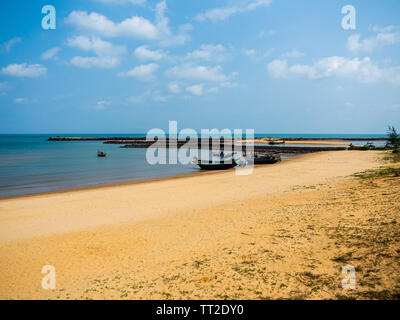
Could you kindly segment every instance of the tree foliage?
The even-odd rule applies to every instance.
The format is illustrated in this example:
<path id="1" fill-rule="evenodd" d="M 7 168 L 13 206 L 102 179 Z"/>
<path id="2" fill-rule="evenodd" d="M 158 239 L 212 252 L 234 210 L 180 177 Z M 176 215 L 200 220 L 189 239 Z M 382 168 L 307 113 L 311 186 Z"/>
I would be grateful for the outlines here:
<path id="1" fill-rule="evenodd" d="M 394 126 L 389 126 L 388 131 L 388 140 L 387 145 L 391 147 L 398 148 L 400 147 L 400 136 Z"/>

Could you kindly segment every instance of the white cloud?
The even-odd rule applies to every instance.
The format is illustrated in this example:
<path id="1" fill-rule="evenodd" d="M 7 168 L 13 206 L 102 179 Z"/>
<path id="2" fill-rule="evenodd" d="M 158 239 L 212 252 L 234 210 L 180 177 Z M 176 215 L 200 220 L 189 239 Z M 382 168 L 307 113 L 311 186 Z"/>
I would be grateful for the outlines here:
<path id="1" fill-rule="evenodd" d="M 187 23 L 187 24 L 180 25 L 179 27 L 179 31 L 182 32 L 188 32 L 193 30 L 193 26 L 191 24 Z"/>
<path id="2" fill-rule="evenodd" d="M 116 37 L 125 36 L 146 39 L 157 39 L 159 35 L 158 31 L 155 25 L 148 20 L 142 17 L 134 16 L 121 22 L 117 23 L 110 20 L 105 16 L 95 12 L 89 13 L 85 11 L 72 11 L 66 20 L 70 24 L 80 29 L 98 33 L 106 37 Z"/>
<path id="3" fill-rule="evenodd" d="M 71 59 L 71 64 L 77 67 L 88 69 L 96 67 L 108 69 L 106 68 L 112 68 L 118 65 L 120 61 L 116 58 L 110 57 L 86 57 L 76 56 Z"/>
<path id="4" fill-rule="evenodd" d="M 60 51 L 62 49 L 58 47 L 54 47 L 44 52 L 41 56 L 42 59 L 45 60 L 57 59 L 57 55 Z"/>
<path id="5" fill-rule="evenodd" d="M 217 93 L 219 92 L 219 88 L 217 87 L 213 87 L 206 89 L 206 92 L 209 93 Z"/>
<path id="6" fill-rule="evenodd" d="M 176 82 L 172 82 L 168 84 L 168 89 L 173 93 L 177 94 L 181 92 L 181 90 L 180 85 Z"/>
<path id="7" fill-rule="evenodd" d="M 238 11 L 238 7 L 227 7 L 223 8 L 215 8 L 207 11 L 203 13 L 197 15 L 195 19 L 198 21 L 204 21 L 208 19 L 212 21 L 224 20 L 228 19 L 231 15 L 236 14 Z"/>
<path id="8" fill-rule="evenodd" d="M 151 40 L 157 40 L 160 44 L 165 46 L 174 45 L 180 45 L 191 39 L 188 33 L 191 29 L 191 26 L 186 24 L 179 27 L 177 34 L 173 34 L 169 26 L 169 19 L 164 15 L 167 8 L 165 0 L 163 0 L 156 5 L 155 11 L 156 15 L 154 24 L 148 19 L 138 16 L 134 16 L 119 22 L 114 22 L 103 15 L 95 12 L 89 13 L 85 11 L 72 11 L 65 21 L 79 29 L 100 34 L 104 37 L 130 37 Z"/>
<path id="9" fill-rule="evenodd" d="M 227 81 L 220 84 L 220 86 L 224 88 L 233 88 L 238 87 L 238 83 L 236 82 L 231 82 Z"/>
<path id="10" fill-rule="evenodd" d="M 17 98 L 13 99 L 14 103 L 20 104 L 24 104 L 33 103 L 37 102 L 37 99 L 33 99 L 18 97 L 20 98 Z"/>
<path id="11" fill-rule="evenodd" d="M 287 52 L 281 55 L 281 58 L 285 59 L 292 58 L 296 58 L 304 56 L 304 53 L 300 52 L 296 50 L 292 50 L 292 51 Z"/>
<path id="12" fill-rule="evenodd" d="M 193 85 L 186 88 L 186 92 L 187 91 L 194 95 L 199 96 L 203 95 L 203 89 L 204 85 L 203 84 L 199 84 L 197 85 Z"/>
<path id="13" fill-rule="evenodd" d="M 224 60 L 225 58 L 223 52 L 224 54 L 225 49 L 221 44 L 215 45 L 203 44 L 200 48 L 200 49 L 194 51 L 187 54 L 186 58 L 189 59 L 197 60 L 214 61 L 220 62 Z"/>
<path id="14" fill-rule="evenodd" d="M 374 36 L 369 38 L 364 39 L 360 41 L 361 35 L 359 34 L 355 34 L 348 37 L 347 42 L 347 49 L 354 53 L 363 52 L 371 52 L 375 49 L 381 47 L 389 45 L 393 45 L 400 42 L 400 33 L 396 32 L 389 32 L 389 30 L 393 30 L 394 26 L 389 27 L 391 28 L 386 28 L 380 29 L 383 31 L 378 33 Z"/>
<path id="15" fill-rule="evenodd" d="M 156 95 L 153 100 L 156 102 L 165 102 L 167 101 L 172 97 L 168 95 L 167 96 L 161 95 Z"/>
<path id="16" fill-rule="evenodd" d="M 276 34 L 276 30 L 271 29 L 266 31 L 261 31 L 257 36 L 257 38 L 264 38 L 272 36 Z"/>
<path id="17" fill-rule="evenodd" d="M 271 48 L 264 52 L 257 52 L 256 50 L 252 49 L 247 49 L 243 50 L 243 53 L 247 56 L 257 60 L 262 60 L 268 58 L 272 53 L 275 49 L 273 48 Z"/>
<path id="18" fill-rule="evenodd" d="M 15 98 L 13 101 L 16 103 L 21 104 L 28 103 L 29 101 L 29 99 L 27 98 Z"/>
<path id="19" fill-rule="evenodd" d="M 71 47 L 75 47 L 81 49 L 85 51 L 90 51 L 94 52 L 97 56 L 108 57 L 118 57 L 126 52 L 126 47 L 122 46 L 113 45 L 111 42 L 105 41 L 100 38 L 92 36 L 93 37 L 79 36 L 67 39 L 67 45 Z"/>
<path id="20" fill-rule="evenodd" d="M 219 8 L 215 8 L 210 10 L 208 10 L 203 13 L 197 15 L 195 19 L 198 21 L 203 21 L 210 20 L 214 22 L 217 21 L 223 21 L 236 14 L 254 10 L 261 7 L 267 7 L 271 4 L 271 0 L 247 0 L 240 5 L 228 7 Z"/>
<path id="21" fill-rule="evenodd" d="M 37 78 L 46 74 L 47 70 L 46 68 L 39 64 L 30 64 L 24 63 L 22 64 L 11 64 L 6 67 L 2 68 L 2 73 L 7 75 L 19 77 Z"/>
<path id="22" fill-rule="evenodd" d="M 220 82 L 227 81 L 228 77 L 222 73 L 222 67 L 220 66 L 210 67 L 192 64 L 183 64 L 174 67 L 170 69 L 165 73 L 170 76 L 175 78 L 186 79 L 193 79 L 207 81 L 213 81 Z"/>
<path id="23" fill-rule="evenodd" d="M 371 29 L 375 32 L 391 32 L 395 30 L 399 30 L 400 28 L 400 26 L 398 25 L 391 25 L 384 27 L 375 26 Z"/>
<path id="24" fill-rule="evenodd" d="M 157 61 L 160 60 L 166 56 L 164 52 L 160 50 L 149 50 L 147 46 L 143 45 L 135 49 L 134 54 L 138 59 L 143 60 L 153 60 Z"/>
<path id="25" fill-rule="evenodd" d="M 248 56 L 255 56 L 256 52 L 254 49 L 247 49 L 249 50 L 244 50 L 244 54 Z"/>
<path id="26" fill-rule="evenodd" d="M 180 26 L 177 34 L 175 36 L 172 32 L 169 26 L 169 19 L 165 16 L 165 12 L 167 8 L 166 0 L 163 0 L 157 4 L 156 9 L 156 26 L 158 30 L 160 43 L 161 45 L 166 46 L 181 45 L 190 40 L 190 36 L 189 36 L 188 32 L 192 30 L 192 26 L 189 24 L 185 24 Z"/>
<path id="27" fill-rule="evenodd" d="M 394 67 L 383 69 L 374 64 L 368 56 L 362 59 L 357 58 L 349 59 L 342 57 L 334 56 L 317 60 L 311 65 L 307 65 L 295 64 L 289 67 L 287 60 L 274 60 L 268 64 L 268 72 L 272 77 L 277 78 L 289 79 L 302 76 L 311 79 L 317 79 L 333 77 L 351 78 L 364 83 L 374 83 L 378 81 L 386 81 L 395 84 L 400 84 L 400 67 Z"/>
<path id="28" fill-rule="evenodd" d="M 18 37 L 15 37 L 2 44 L 3 51 L 10 52 L 12 48 L 15 44 L 20 43 L 22 39 Z"/>
<path id="29" fill-rule="evenodd" d="M 148 81 L 153 79 L 154 77 L 154 72 L 160 67 L 156 64 L 152 63 L 151 64 L 143 65 L 138 66 L 126 72 L 122 72 L 118 73 L 119 78 L 120 77 L 132 77 L 137 79 L 141 81 Z"/>
<path id="30" fill-rule="evenodd" d="M 101 100 L 97 102 L 95 108 L 101 110 L 107 108 L 105 107 L 111 104 L 111 101 L 103 100 Z"/>
<path id="31" fill-rule="evenodd" d="M 99 67 L 102 68 L 111 68 L 116 66 L 120 63 L 121 57 L 126 51 L 126 48 L 123 46 L 118 46 L 111 43 L 103 40 L 97 37 L 76 36 L 67 40 L 67 46 L 78 48 L 85 51 L 89 51 L 93 52 L 98 56 L 92 57 L 85 57 L 77 56 L 71 59 L 71 64 L 78 67 L 85 68 Z"/>

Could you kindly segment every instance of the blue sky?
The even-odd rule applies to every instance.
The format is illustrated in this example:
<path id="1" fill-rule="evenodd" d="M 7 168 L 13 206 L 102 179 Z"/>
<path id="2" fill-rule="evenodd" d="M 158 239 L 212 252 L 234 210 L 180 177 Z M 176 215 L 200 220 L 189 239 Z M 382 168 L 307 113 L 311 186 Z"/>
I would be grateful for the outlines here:
<path id="1" fill-rule="evenodd" d="M 230 128 L 255 129 L 257 133 L 385 133 L 388 124 L 400 127 L 400 2 L 396 0 L 349 0 L 345 1 L 295 0 L 109 0 L 29 1 L 1 1 L 0 55 L 0 133 L 141 133 L 153 128 L 168 128 L 168 120 L 178 120 L 179 128 Z M 43 5 L 52 5 L 56 8 L 57 30 L 44 30 L 41 25 Z M 342 6 L 351 4 L 356 8 L 356 30 L 342 29 Z"/>

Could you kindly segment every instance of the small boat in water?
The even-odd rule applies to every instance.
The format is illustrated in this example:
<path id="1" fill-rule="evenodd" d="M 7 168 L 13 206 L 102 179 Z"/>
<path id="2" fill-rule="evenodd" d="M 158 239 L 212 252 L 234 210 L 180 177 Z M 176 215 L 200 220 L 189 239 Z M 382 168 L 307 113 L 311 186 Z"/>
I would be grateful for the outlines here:
<path id="1" fill-rule="evenodd" d="M 193 164 L 198 165 L 201 169 L 206 170 L 224 170 L 233 168 L 237 166 L 238 164 L 233 158 L 227 159 L 224 158 L 224 154 L 222 153 L 221 152 L 221 157 L 218 161 L 206 160 L 200 160 L 196 158 L 198 157 L 194 157 L 193 162 Z"/>
<path id="2" fill-rule="evenodd" d="M 106 157 L 107 155 L 108 154 L 101 151 L 98 151 L 97 156 L 100 157 Z"/>

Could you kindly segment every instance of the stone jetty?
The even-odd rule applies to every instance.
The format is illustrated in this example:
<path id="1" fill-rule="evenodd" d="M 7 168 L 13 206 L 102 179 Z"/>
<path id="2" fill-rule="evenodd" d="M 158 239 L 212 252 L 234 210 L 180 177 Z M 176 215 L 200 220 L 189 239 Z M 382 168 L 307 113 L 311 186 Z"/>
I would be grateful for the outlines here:
<path id="1" fill-rule="evenodd" d="M 235 146 L 238 142 L 242 142 L 242 150 L 246 149 L 245 139 L 225 139 L 221 138 L 219 144 L 213 144 L 212 139 L 198 139 L 197 143 L 189 142 L 189 138 L 180 142 L 175 138 L 156 138 L 153 140 L 149 140 L 145 137 L 65 137 L 57 136 L 55 137 L 50 137 L 47 141 L 67 141 L 71 142 L 88 141 L 104 141 L 105 144 L 117 144 L 121 145 L 121 148 L 149 148 L 156 142 L 162 143 L 164 147 L 169 148 L 206 148 L 218 150 L 234 150 Z M 268 152 L 291 153 L 304 153 L 325 151 L 346 150 L 346 146 L 301 146 L 270 145 L 266 144 L 257 144 L 257 138 L 255 139 L 254 151 L 258 153 Z M 354 138 L 350 139 L 338 138 L 285 138 L 284 141 L 298 141 L 305 140 L 310 141 L 315 140 L 344 141 L 369 141 L 386 140 L 381 138 Z"/>

